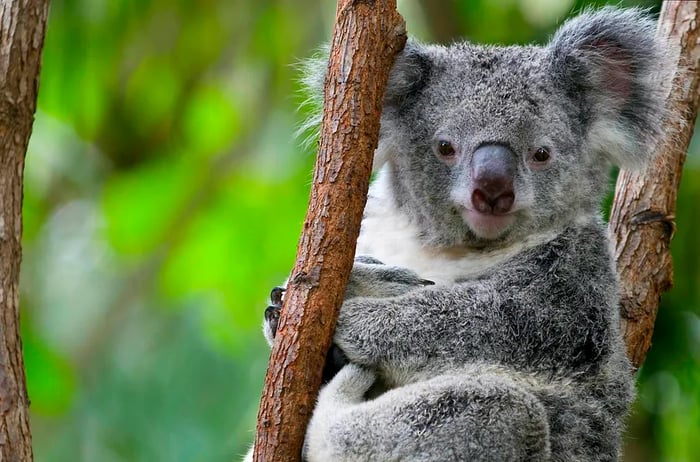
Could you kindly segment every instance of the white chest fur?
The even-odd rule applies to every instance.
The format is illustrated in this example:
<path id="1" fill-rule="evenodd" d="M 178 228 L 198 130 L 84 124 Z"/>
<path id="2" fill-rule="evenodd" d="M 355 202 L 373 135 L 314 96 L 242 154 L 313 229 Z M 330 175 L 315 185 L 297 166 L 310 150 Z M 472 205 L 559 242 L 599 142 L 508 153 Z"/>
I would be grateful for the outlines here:
<path id="1" fill-rule="evenodd" d="M 371 187 L 356 251 L 356 255 L 369 255 L 378 259 L 387 265 L 405 267 L 417 272 L 420 276 L 440 284 L 451 284 L 459 280 L 474 278 L 490 268 L 501 263 L 526 249 L 552 239 L 553 235 L 539 235 L 530 237 L 527 241 L 504 248 L 487 252 L 468 249 L 440 249 L 427 247 L 418 240 L 419 231 L 414 223 L 394 205 L 385 166 Z"/>

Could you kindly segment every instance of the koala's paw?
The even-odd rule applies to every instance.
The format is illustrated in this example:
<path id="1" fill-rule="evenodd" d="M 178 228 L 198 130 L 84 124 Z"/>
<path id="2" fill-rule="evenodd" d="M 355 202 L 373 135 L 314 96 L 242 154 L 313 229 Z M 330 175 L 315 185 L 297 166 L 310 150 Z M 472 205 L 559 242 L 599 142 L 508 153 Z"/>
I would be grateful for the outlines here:
<path id="1" fill-rule="evenodd" d="M 283 299 L 283 294 L 286 289 L 281 287 L 274 287 L 270 294 L 270 300 L 271 304 L 265 309 L 263 328 L 264 335 L 269 344 L 272 345 L 278 326 Z"/>
<path id="2" fill-rule="evenodd" d="M 389 297 L 396 296 L 427 285 L 433 285 L 434 282 L 423 278 L 410 269 L 385 265 L 380 261 L 368 256 L 356 256 L 346 291 L 345 299 L 360 297 Z"/>
<path id="3" fill-rule="evenodd" d="M 354 258 L 354 262 L 357 263 L 365 264 L 370 265 L 383 265 L 385 264 L 381 261 L 373 257 L 366 255 L 359 255 Z"/>
<path id="4" fill-rule="evenodd" d="M 270 304 L 265 310 L 263 327 L 264 335 L 270 346 L 272 346 L 278 326 L 283 299 L 283 295 L 286 289 L 281 287 L 274 287 L 270 294 Z M 323 371 L 323 383 L 328 383 L 342 367 L 346 365 L 348 361 L 343 352 L 336 346 L 332 345 L 327 355 Z"/>

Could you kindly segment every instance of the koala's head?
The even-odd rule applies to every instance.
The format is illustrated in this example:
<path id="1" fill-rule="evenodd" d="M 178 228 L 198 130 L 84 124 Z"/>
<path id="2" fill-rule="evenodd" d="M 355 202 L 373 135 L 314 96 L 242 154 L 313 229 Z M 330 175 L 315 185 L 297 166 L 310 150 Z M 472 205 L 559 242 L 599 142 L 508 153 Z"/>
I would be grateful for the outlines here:
<path id="1" fill-rule="evenodd" d="M 394 65 L 385 97 L 377 161 L 386 162 L 398 205 L 417 222 L 425 241 L 433 245 L 487 247 L 506 245 L 527 235 L 564 227 L 582 217 L 596 215 L 609 182 L 610 165 L 629 167 L 643 163 L 661 129 L 666 91 L 657 75 L 667 61 L 664 45 L 655 38 L 655 24 L 638 10 L 605 9 L 585 13 L 564 24 L 547 46 L 507 47 L 476 46 L 464 42 L 447 47 L 408 43 Z"/>

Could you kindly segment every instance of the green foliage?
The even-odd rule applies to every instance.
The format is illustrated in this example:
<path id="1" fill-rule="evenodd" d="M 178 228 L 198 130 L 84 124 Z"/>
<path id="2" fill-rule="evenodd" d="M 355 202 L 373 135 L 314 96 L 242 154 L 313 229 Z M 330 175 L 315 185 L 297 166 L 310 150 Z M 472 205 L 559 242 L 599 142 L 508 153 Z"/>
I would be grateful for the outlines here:
<path id="1" fill-rule="evenodd" d="M 250 444 L 268 351 L 258 328 L 270 288 L 283 281 L 292 265 L 308 196 L 313 158 L 292 135 L 306 114 L 296 109 L 301 100 L 294 63 L 329 38 L 335 2 L 184 0 L 53 0 L 44 53 L 38 113 L 27 159 L 24 204 L 24 260 L 22 279 L 23 337 L 36 459 L 55 461 L 233 461 Z M 700 248 L 697 244 L 700 222 L 692 209 L 700 194 L 700 171 L 691 158 L 681 193 L 674 250 L 676 257 L 676 288 L 664 299 L 650 357 L 640 376 L 640 396 L 628 445 L 629 460 L 691 460 L 700 450 L 694 437 L 700 430 L 700 317 Z M 591 2 L 568 0 L 485 0 L 399 2 L 409 28 L 426 41 L 463 36 L 479 42 L 524 43 L 546 39 L 560 17 Z"/>

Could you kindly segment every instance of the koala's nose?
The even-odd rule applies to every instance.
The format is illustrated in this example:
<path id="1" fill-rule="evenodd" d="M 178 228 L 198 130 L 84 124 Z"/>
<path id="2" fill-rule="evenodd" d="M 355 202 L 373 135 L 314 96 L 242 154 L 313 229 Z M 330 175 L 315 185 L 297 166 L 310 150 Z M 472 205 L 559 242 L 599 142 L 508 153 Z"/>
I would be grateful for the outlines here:
<path id="1" fill-rule="evenodd" d="M 481 213 L 498 215 L 507 213 L 511 210 L 515 197 L 513 184 L 516 171 L 516 156 L 510 149 L 502 145 L 490 144 L 479 147 L 474 153 L 472 158 L 471 167 L 473 189 L 471 197 L 471 201 L 474 208 Z"/>

